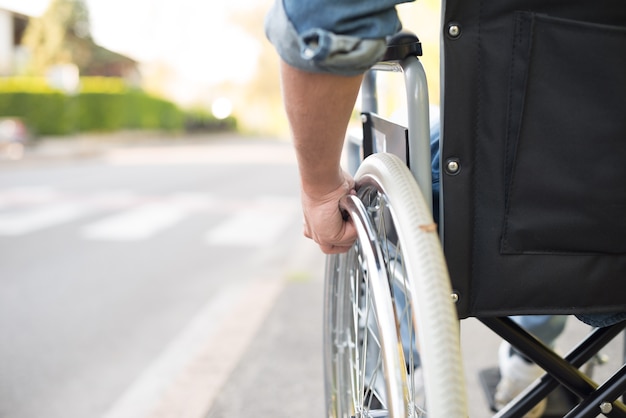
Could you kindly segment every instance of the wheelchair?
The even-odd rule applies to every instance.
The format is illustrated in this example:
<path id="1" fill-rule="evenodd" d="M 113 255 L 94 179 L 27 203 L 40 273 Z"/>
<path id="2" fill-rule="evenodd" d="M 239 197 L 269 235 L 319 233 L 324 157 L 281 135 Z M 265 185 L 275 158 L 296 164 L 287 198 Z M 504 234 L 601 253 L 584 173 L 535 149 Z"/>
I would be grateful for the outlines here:
<path id="1" fill-rule="evenodd" d="M 522 417 L 559 386 L 578 401 L 564 417 L 626 417 L 626 408 L 620 399 L 626 391 L 626 366 L 600 385 L 580 369 L 626 328 L 626 320 L 596 328 L 563 358 L 509 319 L 513 315 L 559 314 L 597 316 L 626 311 L 626 191 L 626 141 L 626 7 L 614 1 L 601 1 L 591 10 L 581 1 L 540 3 L 528 1 L 478 2 L 447 2 L 443 12 L 441 194 L 437 224 L 433 217 L 428 93 L 418 38 L 403 32 L 390 41 L 386 56 L 365 76 L 362 88 L 363 136 L 358 152 L 357 195 L 345 197 L 339 205 L 356 226 L 359 240 L 347 254 L 327 256 L 324 311 L 324 348 L 327 416 L 344 418 L 407 417 L 451 418 L 468 416 L 458 320 L 475 317 L 547 373 L 494 416 L 507 418 Z M 379 70 L 403 73 L 407 96 L 407 127 L 377 115 L 376 74 Z M 600 128 L 595 122 L 599 109 L 607 109 Z M 588 72 L 602 62 L 599 76 Z M 597 174 L 599 165 L 607 168 L 608 173 Z M 589 133 L 596 135 L 589 145 Z"/>

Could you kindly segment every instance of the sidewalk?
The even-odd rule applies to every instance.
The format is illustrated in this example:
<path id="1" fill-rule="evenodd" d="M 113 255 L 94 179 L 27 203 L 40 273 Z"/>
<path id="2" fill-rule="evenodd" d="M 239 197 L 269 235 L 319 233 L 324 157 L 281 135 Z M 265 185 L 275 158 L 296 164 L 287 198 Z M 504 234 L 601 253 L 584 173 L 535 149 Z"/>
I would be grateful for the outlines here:
<path id="1" fill-rule="evenodd" d="M 323 259 L 323 255 L 310 257 L 310 262 L 304 266 L 306 280 L 288 282 L 262 327 L 233 374 L 217 396 L 206 418 L 235 418 L 251 416 L 259 418 L 287 417 L 318 418 L 323 416 L 324 396 L 322 362 Z M 500 341 L 498 337 L 474 318 L 461 321 L 461 340 L 470 418 L 485 418 L 495 415 L 490 409 L 480 378 L 481 370 L 497 367 L 497 353 Z M 601 383 L 622 363 L 623 338 L 619 337 L 601 352 L 609 358 L 608 364 L 596 368 L 594 380 Z M 559 341 L 558 349 L 565 353 L 590 331 L 590 327 L 571 317 Z"/>
<path id="2" fill-rule="evenodd" d="M 143 146 L 157 145 L 161 146 L 166 145 L 196 144 L 216 140 L 228 140 L 243 137 L 239 133 L 233 132 L 198 134 L 171 133 L 156 131 L 118 131 L 120 132 L 81 134 L 68 136 L 44 137 L 30 141 L 26 146 L 23 158 L 17 161 L 43 160 L 55 160 L 98 157 L 114 149 Z M 15 163 L 16 161 L 0 160 L 0 163 Z"/>

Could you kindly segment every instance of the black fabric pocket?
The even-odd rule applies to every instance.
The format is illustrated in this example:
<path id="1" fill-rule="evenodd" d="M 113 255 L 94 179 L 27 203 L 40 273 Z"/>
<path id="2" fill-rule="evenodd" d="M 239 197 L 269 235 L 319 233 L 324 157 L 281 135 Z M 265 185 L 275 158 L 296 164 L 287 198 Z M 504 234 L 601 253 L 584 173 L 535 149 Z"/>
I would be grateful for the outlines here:
<path id="1" fill-rule="evenodd" d="M 505 215 L 501 243 L 501 254 L 538 253 L 597 253 L 626 254 L 626 28 L 562 19 L 520 11 L 516 16 L 516 28 L 512 58 L 506 140 L 505 177 Z"/>

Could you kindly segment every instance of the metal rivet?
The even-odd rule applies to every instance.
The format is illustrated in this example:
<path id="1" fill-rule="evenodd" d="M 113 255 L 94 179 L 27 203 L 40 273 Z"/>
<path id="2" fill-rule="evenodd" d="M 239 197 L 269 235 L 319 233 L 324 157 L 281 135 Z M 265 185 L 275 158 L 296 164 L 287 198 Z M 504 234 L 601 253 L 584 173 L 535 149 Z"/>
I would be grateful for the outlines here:
<path id="1" fill-rule="evenodd" d="M 368 122 L 368 118 L 367 115 L 363 114 L 361 116 L 361 121 L 362 123 L 366 123 Z"/>
<path id="2" fill-rule="evenodd" d="M 604 402 L 600 405 L 600 409 L 603 414 L 608 414 L 612 412 L 613 407 L 611 403 L 609 402 Z"/>
<path id="3" fill-rule="evenodd" d="M 460 26 L 458 24 L 452 23 L 448 25 L 448 35 L 453 38 L 456 38 L 460 36 L 461 32 Z"/>
<path id="4" fill-rule="evenodd" d="M 451 298 L 454 304 L 458 303 L 459 299 L 459 294 L 457 292 L 454 292 L 451 294 Z"/>
<path id="5" fill-rule="evenodd" d="M 448 174 L 453 175 L 457 174 L 460 170 L 460 164 L 458 160 L 459 159 L 451 159 L 447 161 L 446 166 L 446 170 Z"/>

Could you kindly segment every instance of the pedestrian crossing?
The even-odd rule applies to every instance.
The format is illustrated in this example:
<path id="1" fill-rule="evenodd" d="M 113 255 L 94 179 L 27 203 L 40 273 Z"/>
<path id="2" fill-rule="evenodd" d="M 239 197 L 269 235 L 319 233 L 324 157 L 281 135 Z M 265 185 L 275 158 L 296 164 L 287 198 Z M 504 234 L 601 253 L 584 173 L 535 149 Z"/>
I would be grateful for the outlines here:
<path id="1" fill-rule="evenodd" d="M 294 220 L 294 216 L 285 216 L 288 212 L 297 213 L 293 210 L 294 202 L 288 199 L 266 199 L 258 202 L 256 207 L 240 210 L 232 215 L 220 225 L 206 233 L 205 238 L 207 243 L 213 245 L 223 245 L 238 246 L 247 245 L 262 246 L 269 242 L 274 242 L 279 239 L 281 233 Z"/>
<path id="2" fill-rule="evenodd" d="M 228 198 L 201 192 L 181 192 L 157 195 L 143 194 L 128 190 L 104 190 L 82 193 L 63 191 L 52 188 L 32 187 L 0 189 L 0 238 L 27 236 L 56 228 L 63 228 L 64 233 L 73 233 L 81 240 L 116 242 L 140 242 L 156 237 L 173 229 L 192 216 L 199 214 L 206 217 L 208 228 L 198 232 L 198 240 L 206 246 L 237 246 L 260 247 L 275 243 L 288 227 L 299 219 L 299 202 L 296 198 L 280 196 L 267 196 L 243 198 Z"/>
<path id="3" fill-rule="evenodd" d="M 180 208 L 163 203 L 149 203 L 133 209 L 127 210 L 115 215 L 107 217 L 97 222 L 88 225 L 81 229 L 81 233 L 84 238 L 98 240 L 121 241 L 132 241 L 141 240 L 153 237 L 161 231 L 174 226 L 184 218 L 185 214 Z"/>
<path id="4" fill-rule="evenodd" d="M 14 211 L 7 213 L 0 213 L 0 235 L 8 235 L 10 236 L 21 235 L 60 224 L 72 221 L 79 218 L 85 214 L 85 209 L 70 203 L 54 203 L 44 206 L 31 208 L 21 211 Z"/>

